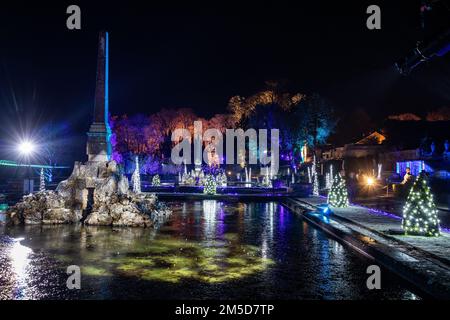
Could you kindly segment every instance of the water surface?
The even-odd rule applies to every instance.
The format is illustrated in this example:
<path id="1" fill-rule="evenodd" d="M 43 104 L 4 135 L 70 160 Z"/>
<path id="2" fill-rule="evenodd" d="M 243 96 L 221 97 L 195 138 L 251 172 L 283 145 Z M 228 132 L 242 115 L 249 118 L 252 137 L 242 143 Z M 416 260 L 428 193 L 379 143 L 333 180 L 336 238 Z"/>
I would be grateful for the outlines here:
<path id="1" fill-rule="evenodd" d="M 225 202 L 207 200 L 199 201 L 170 203 L 174 210 L 172 217 L 157 230 L 134 228 L 87 227 L 79 226 L 34 226 L 2 228 L 0 232 L 0 299 L 414 299 L 419 298 L 409 291 L 401 281 L 387 271 L 382 270 L 382 290 L 368 290 L 366 286 L 366 268 L 373 263 L 316 229 L 282 206 L 274 202 L 260 203 Z M 81 290 L 67 290 L 66 283 L 68 276 L 65 272 L 68 265 L 76 265 L 81 267 Z"/>

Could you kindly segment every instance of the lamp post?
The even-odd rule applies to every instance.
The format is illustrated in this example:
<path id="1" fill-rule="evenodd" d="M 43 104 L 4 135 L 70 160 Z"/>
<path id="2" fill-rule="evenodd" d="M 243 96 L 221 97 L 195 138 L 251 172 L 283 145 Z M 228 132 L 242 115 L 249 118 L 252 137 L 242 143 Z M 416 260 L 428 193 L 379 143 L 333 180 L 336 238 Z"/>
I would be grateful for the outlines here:
<path id="1" fill-rule="evenodd" d="M 24 140 L 19 143 L 19 144 L 17 148 L 19 153 L 22 157 L 26 159 L 26 163 L 28 166 L 28 170 L 27 174 L 28 178 L 28 190 L 31 194 L 32 193 L 31 186 L 31 178 L 30 173 L 31 169 L 30 158 L 36 150 L 36 146 L 35 145 L 32 141 L 28 140 Z"/>

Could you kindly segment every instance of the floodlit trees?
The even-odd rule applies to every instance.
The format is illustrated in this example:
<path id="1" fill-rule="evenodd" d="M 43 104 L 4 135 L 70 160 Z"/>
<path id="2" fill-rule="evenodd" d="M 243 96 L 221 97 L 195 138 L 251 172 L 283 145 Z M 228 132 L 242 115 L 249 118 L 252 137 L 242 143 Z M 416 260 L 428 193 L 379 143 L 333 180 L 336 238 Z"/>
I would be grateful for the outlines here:
<path id="1" fill-rule="evenodd" d="M 140 161 L 149 156 L 144 162 L 160 161 L 169 158 L 174 144 L 170 138 L 175 129 L 188 129 L 193 139 L 194 121 L 202 121 L 203 130 L 214 128 L 225 134 L 226 129 L 247 128 L 270 129 L 279 129 L 280 135 L 280 147 L 282 151 L 281 157 L 293 161 L 296 157 L 300 157 L 302 148 L 306 144 L 313 147 L 325 141 L 334 129 L 336 122 L 333 117 L 333 108 L 329 102 L 316 94 L 308 95 L 300 93 L 291 93 L 286 90 L 278 82 L 266 82 L 266 88 L 246 98 L 241 96 L 235 96 L 230 99 L 228 107 L 230 114 L 217 114 L 209 119 L 199 118 L 191 108 L 164 109 L 150 116 L 140 114 L 129 117 L 127 115 L 111 117 L 110 122 L 113 134 L 111 140 L 113 147 L 113 158 L 121 164 L 134 161 L 134 155 L 139 155 Z"/>

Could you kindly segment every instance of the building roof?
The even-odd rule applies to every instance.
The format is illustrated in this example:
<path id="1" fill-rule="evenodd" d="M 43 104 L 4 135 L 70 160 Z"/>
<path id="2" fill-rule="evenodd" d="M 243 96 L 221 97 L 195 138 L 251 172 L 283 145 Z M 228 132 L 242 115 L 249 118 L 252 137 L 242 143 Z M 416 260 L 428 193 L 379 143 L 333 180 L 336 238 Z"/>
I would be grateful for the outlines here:
<path id="1" fill-rule="evenodd" d="M 376 131 L 375 131 L 371 133 L 371 134 L 356 142 L 355 144 L 360 145 L 378 145 L 382 144 L 386 139 L 386 136 Z"/>

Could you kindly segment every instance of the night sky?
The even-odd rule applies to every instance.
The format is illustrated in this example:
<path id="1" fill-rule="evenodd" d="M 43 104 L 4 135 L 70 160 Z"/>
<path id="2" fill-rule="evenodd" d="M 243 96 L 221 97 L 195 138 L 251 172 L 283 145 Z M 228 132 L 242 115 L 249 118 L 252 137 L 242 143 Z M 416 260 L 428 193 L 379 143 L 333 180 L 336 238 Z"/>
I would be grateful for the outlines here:
<path id="1" fill-rule="evenodd" d="M 8 139 L 13 129 L 32 130 L 50 121 L 57 126 L 63 125 L 81 136 L 87 131 L 93 110 L 98 31 L 104 29 L 110 32 L 110 111 L 114 114 L 153 113 L 164 107 L 191 107 L 201 116 L 208 117 L 226 110 L 228 99 L 237 94 L 247 96 L 263 88 L 265 80 L 283 80 L 292 92 L 317 92 L 334 102 L 339 115 L 347 115 L 357 108 L 365 109 L 376 121 L 391 113 L 412 112 L 423 114 L 430 110 L 450 105 L 450 55 L 421 66 L 408 77 L 400 76 L 393 67 L 394 62 L 410 53 L 422 36 L 428 39 L 448 26 L 450 20 L 449 1 L 437 3 L 424 34 L 421 33 L 419 15 L 420 1 L 403 1 L 297 1 L 292 4 L 280 2 L 247 4 L 228 2 L 220 6 L 202 3 L 159 5 L 141 1 L 112 3 L 97 1 L 59 1 L 55 4 L 39 1 L 0 5 L 0 102 L 1 138 Z M 72 32 L 66 28 L 66 7 L 71 4 L 79 4 L 82 12 L 82 30 Z M 382 30 L 372 31 L 366 28 L 366 9 L 369 4 L 379 4 L 382 11 Z"/>

